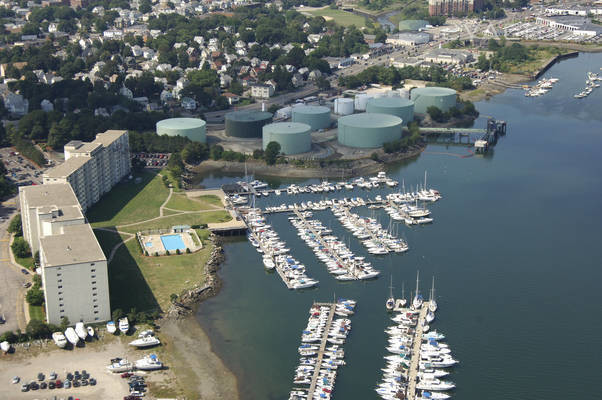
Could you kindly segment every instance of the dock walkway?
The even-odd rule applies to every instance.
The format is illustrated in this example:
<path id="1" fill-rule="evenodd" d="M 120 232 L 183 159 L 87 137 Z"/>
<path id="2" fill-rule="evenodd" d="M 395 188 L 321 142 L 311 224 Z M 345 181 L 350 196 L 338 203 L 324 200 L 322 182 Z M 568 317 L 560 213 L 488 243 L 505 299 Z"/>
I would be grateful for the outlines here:
<path id="1" fill-rule="evenodd" d="M 346 217 L 354 220 L 358 222 L 359 226 L 365 230 L 368 235 L 370 235 L 370 239 L 375 243 L 379 244 L 381 246 L 389 252 L 393 252 L 393 249 L 389 247 L 389 245 L 371 229 L 365 221 L 364 218 L 356 214 L 352 213 L 348 207 L 344 207 L 344 212 Z M 364 244 L 364 240 L 360 240 L 363 246 L 367 248 L 368 247 Z"/>
<path id="2" fill-rule="evenodd" d="M 326 325 L 324 329 L 323 336 L 320 345 L 316 362 L 316 366 L 313 373 L 309 389 L 307 399 L 313 399 L 313 395 L 315 391 L 320 372 L 328 337 L 332 324 L 335 315 L 336 303 L 315 303 L 316 305 L 321 306 L 326 306 L 330 307 L 328 319 Z"/>
<path id="3" fill-rule="evenodd" d="M 416 326 L 415 335 L 413 343 L 411 360 L 408 375 L 408 385 L 406 397 L 409 400 L 414 400 L 416 397 L 416 388 L 420 357 L 420 350 L 422 342 L 423 329 L 423 325 L 425 322 L 426 315 L 428 311 L 428 306 L 429 302 L 424 302 L 419 314 L 418 321 Z"/>

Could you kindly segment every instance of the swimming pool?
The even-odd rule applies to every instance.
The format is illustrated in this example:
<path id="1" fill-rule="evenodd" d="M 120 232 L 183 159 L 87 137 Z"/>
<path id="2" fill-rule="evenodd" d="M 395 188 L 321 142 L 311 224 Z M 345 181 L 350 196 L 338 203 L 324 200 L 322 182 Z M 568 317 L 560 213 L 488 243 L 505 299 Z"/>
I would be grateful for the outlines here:
<path id="1" fill-rule="evenodd" d="M 162 242 L 165 249 L 169 251 L 174 251 L 178 249 L 181 250 L 185 250 L 186 247 L 182 239 L 180 234 L 172 234 L 170 235 L 161 235 L 160 237 Z"/>

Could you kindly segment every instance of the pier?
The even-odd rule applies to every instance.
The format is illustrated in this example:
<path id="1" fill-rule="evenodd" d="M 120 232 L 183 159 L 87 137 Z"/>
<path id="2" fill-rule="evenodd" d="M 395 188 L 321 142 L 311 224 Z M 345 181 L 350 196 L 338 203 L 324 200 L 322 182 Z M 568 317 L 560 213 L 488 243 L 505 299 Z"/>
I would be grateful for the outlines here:
<path id="1" fill-rule="evenodd" d="M 407 400 L 414 400 L 416 397 L 416 384 L 417 384 L 420 356 L 420 352 L 422 341 L 423 329 L 423 325 L 425 322 L 426 315 L 428 311 L 428 306 L 429 302 L 424 302 L 419 314 L 413 342 L 410 366 L 408 372 L 408 386 L 406 396 Z"/>
<path id="2" fill-rule="evenodd" d="M 328 319 L 326 325 L 324 329 L 324 333 L 321 341 L 318 353 L 316 363 L 316 367 L 313 373 L 308 393 L 308 399 L 313 399 L 313 395 L 315 391 L 320 372 L 328 337 L 328 334 L 332 326 L 332 322 L 334 318 L 335 313 L 336 305 L 335 303 L 315 303 L 316 305 L 321 306 L 326 306 L 330 307 Z"/>

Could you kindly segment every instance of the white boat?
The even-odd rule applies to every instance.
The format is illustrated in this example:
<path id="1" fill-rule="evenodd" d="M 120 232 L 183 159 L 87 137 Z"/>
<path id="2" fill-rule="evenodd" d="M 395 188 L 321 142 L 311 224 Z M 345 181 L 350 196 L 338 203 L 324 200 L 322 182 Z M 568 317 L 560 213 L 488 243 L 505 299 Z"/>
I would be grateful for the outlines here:
<path id="1" fill-rule="evenodd" d="M 150 336 L 144 336 L 137 339 L 129 343 L 129 345 L 139 348 L 144 348 L 153 346 L 158 345 L 161 343 L 159 339 L 153 336 L 148 335 Z"/>
<path id="2" fill-rule="evenodd" d="M 81 340 L 85 340 L 86 339 L 88 335 L 83 323 L 84 322 L 77 322 L 75 326 L 75 332 L 77 335 Z"/>
<path id="3" fill-rule="evenodd" d="M 2 352 L 7 353 L 10 351 L 11 346 L 9 342 L 8 341 L 4 341 L 0 343 L 0 350 L 2 350 Z"/>
<path id="4" fill-rule="evenodd" d="M 419 292 L 419 271 L 417 271 L 416 290 L 414 298 L 412 302 L 412 306 L 416 309 L 420 309 L 422 307 L 423 303 L 423 299 Z"/>
<path id="5" fill-rule="evenodd" d="M 392 274 L 391 276 L 391 280 L 389 288 L 390 288 L 390 295 L 388 299 L 386 301 L 386 308 L 388 311 L 392 311 L 394 309 L 395 305 L 395 298 L 394 300 L 392 289 L 393 291 L 392 280 Z"/>
<path id="6" fill-rule="evenodd" d="M 273 260 L 270 256 L 264 256 L 263 259 L 263 263 L 266 269 L 271 270 L 272 270 L 275 268 L 275 264 Z"/>
<path id="7" fill-rule="evenodd" d="M 420 397 L 416 397 L 416 400 L 445 400 L 450 398 L 451 396 L 447 394 L 438 392 L 435 392 L 423 391 Z"/>
<path id="8" fill-rule="evenodd" d="M 91 338 L 93 338 L 95 334 L 94 329 L 90 326 L 89 326 L 85 329 L 87 329 L 88 336 Z"/>
<path id="9" fill-rule="evenodd" d="M 114 321 L 110 321 L 106 323 L 107 332 L 110 332 L 108 333 L 113 334 L 116 332 L 117 328 Z"/>
<path id="10" fill-rule="evenodd" d="M 79 337 L 75 331 L 74 328 L 70 327 L 68 328 L 67 328 L 65 332 L 65 336 L 68 341 L 75 346 L 76 346 L 79 341 Z"/>
<path id="11" fill-rule="evenodd" d="M 55 332 L 52 334 L 52 338 L 56 345 L 60 348 L 65 348 L 66 344 L 67 344 L 67 340 L 65 336 L 62 332 Z"/>
<path id="12" fill-rule="evenodd" d="M 119 324 L 118 326 L 120 331 L 125 334 L 129 331 L 129 323 L 127 317 L 126 317 L 119 319 L 118 324 Z"/>
<path id="13" fill-rule="evenodd" d="M 110 372 L 117 373 L 125 372 L 133 370 L 134 365 L 126 359 L 118 359 L 118 360 L 112 363 L 106 367 Z"/>
<path id="14" fill-rule="evenodd" d="M 434 276 L 433 276 L 431 292 L 430 298 L 428 306 L 430 312 L 434 313 L 437 310 L 438 306 L 435 297 L 434 280 Z"/>
<path id="15" fill-rule="evenodd" d="M 163 365 L 155 354 L 151 354 L 135 362 L 135 367 L 139 370 L 155 370 L 162 369 Z"/>
<path id="16" fill-rule="evenodd" d="M 450 390 L 456 387 L 453 382 L 446 381 L 442 381 L 438 379 L 433 379 L 431 380 L 423 380 L 417 383 L 416 388 L 421 390 L 444 391 Z"/>
<path id="17" fill-rule="evenodd" d="M 435 317 L 434 313 L 429 310 L 426 315 L 425 319 L 427 323 L 431 323 L 435 318 Z"/>

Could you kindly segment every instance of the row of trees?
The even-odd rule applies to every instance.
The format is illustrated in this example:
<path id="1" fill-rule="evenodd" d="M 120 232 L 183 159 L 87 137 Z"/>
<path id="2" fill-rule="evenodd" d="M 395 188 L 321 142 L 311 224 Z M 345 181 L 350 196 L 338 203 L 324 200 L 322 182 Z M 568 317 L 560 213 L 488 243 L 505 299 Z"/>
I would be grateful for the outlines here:
<path id="1" fill-rule="evenodd" d="M 449 109 L 448 111 L 444 112 L 436 106 L 431 106 L 427 108 L 427 112 L 432 120 L 441 123 L 447 122 L 453 118 L 459 118 L 465 116 L 474 117 L 474 118 L 478 117 L 479 113 L 472 102 L 459 100 L 456 106 Z"/>
<path id="2" fill-rule="evenodd" d="M 490 69 L 502 72 L 508 72 L 512 66 L 519 65 L 527 61 L 531 58 L 530 52 L 536 49 L 536 47 L 528 47 L 524 46 L 519 43 L 513 43 L 507 47 L 505 38 L 503 38 L 499 41 L 490 38 L 488 45 L 488 49 L 495 52 L 494 55 L 488 58 L 483 54 L 480 55 L 477 63 L 477 68 L 485 71 Z"/>
<path id="3" fill-rule="evenodd" d="M 407 125 L 409 130 L 409 135 L 401 138 L 401 139 L 390 142 L 383 143 L 383 149 L 385 153 L 405 152 L 409 147 L 419 143 L 423 140 L 419 132 L 418 124 L 414 121 Z"/>

